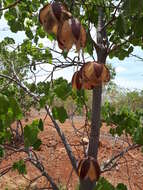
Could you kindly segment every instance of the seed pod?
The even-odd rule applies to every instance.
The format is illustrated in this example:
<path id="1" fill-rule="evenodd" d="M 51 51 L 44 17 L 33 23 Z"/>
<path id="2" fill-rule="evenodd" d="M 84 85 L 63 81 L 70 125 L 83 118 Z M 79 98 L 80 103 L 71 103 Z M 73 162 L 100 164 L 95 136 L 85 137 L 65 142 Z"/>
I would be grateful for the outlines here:
<path id="1" fill-rule="evenodd" d="M 79 51 L 82 47 L 82 49 L 85 48 L 86 44 L 86 32 L 83 26 L 81 24 L 80 35 L 79 40 L 75 42 L 76 46 L 76 50 Z"/>
<path id="2" fill-rule="evenodd" d="M 102 85 L 104 83 L 109 81 L 110 79 L 110 74 L 108 69 L 104 64 L 100 64 L 96 62 L 87 62 L 89 63 L 85 63 L 81 69 L 83 82 L 83 88 L 88 89 L 92 89 L 97 86 Z"/>
<path id="3" fill-rule="evenodd" d="M 39 20 L 43 27 L 45 31 L 49 34 L 53 33 L 56 34 L 57 34 L 58 26 L 58 22 L 52 10 L 51 4 L 48 4 L 44 6 L 40 11 L 39 16 Z"/>
<path id="4" fill-rule="evenodd" d="M 84 180 L 88 178 L 92 181 L 98 181 L 101 173 L 99 164 L 98 164 L 97 160 L 96 160 L 92 157 L 89 156 L 89 157 L 82 159 L 80 161 L 78 165 L 77 171 L 78 175 L 80 178 L 80 179 Z"/>
<path id="5" fill-rule="evenodd" d="M 49 34 L 54 33 L 56 36 L 57 34 L 57 33 L 59 25 L 63 23 L 64 21 L 72 16 L 70 12 L 68 12 L 68 11 L 64 5 L 59 2 L 53 2 L 52 4 L 48 4 L 46 5 L 40 10 L 39 15 L 39 20 L 41 24 L 42 24 L 45 31 Z"/>
<path id="6" fill-rule="evenodd" d="M 71 28 L 71 30 L 74 37 L 76 41 L 78 41 L 80 37 L 81 27 L 81 25 L 79 21 L 77 20 L 79 19 L 70 19 L 71 24 L 70 22 Z"/>
<path id="7" fill-rule="evenodd" d="M 76 71 L 73 76 L 72 79 L 72 88 L 75 89 L 80 90 L 82 87 L 82 82 L 81 73 L 78 71 Z"/>
<path id="8" fill-rule="evenodd" d="M 60 49 L 68 51 L 72 48 L 73 44 L 77 45 L 76 46 L 77 51 L 81 50 L 80 49 L 80 48 L 84 48 L 86 44 L 86 33 L 83 27 L 80 22 L 76 19 L 72 19 L 74 18 L 67 20 L 59 27 L 58 34 L 57 38 L 59 46 Z"/>
<path id="9" fill-rule="evenodd" d="M 69 20 L 71 19 L 67 20 L 63 23 L 64 24 L 60 26 L 58 30 L 57 37 L 58 44 L 60 49 L 68 51 L 72 48 L 74 41 L 74 39 L 71 28 L 71 23 L 70 25 L 71 20 Z"/>

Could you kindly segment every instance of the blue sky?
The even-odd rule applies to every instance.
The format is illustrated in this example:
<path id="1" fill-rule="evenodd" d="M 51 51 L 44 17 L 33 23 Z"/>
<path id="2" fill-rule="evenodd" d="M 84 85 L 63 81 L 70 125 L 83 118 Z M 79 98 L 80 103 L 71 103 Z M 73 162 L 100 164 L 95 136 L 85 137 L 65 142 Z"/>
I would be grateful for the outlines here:
<path id="1" fill-rule="evenodd" d="M 108 57 L 107 62 L 112 64 L 116 71 L 115 83 L 121 87 L 126 88 L 130 90 L 134 90 L 135 89 L 139 90 L 143 90 L 143 62 L 136 58 L 131 56 L 131 57 L 124 59 L 126 60 L 121 61 L 116 58 L 110 59 Z M 16 33 L 11 33 L 4 19 L 1 19 L 0 22 L 0 40 L 7 36 L 11 37 L 15 39 L 16 43 L 21 43 L 21 42 L 24 38 L 24 32 L 19 32 L 15 34 Z M 56 72 L 55 77 L 56 78 L 60 76 L 62 76 L 70 81 L 72 77 L 74 71 L 73 68 L 67 68 L 69 69 L 64 69 L 66 70 Z M 133 54 L 135 54 L 143 58 L 143 52 L 139 47 L 135 47 Z M 43 80 L 44 79 L 41 75 L 43 74 L 39 75 L 39 80 Z M 45 45 L 47 43 L 46 39 L 45 41 Z M 48 65 L 44 66 L 47 67 L 47 66 Z"/>
<path id="2" fill-rule="evenodd" d="M 122 61 L 121 61 L 116 58 L 112 59 L 108 59 L 108 62 L 112 64 L 116 71 L 116 74 L 115 83 L 124 88 L 128 88 L 132 90 L 136 89 L 143 90 L 143 61 L 139 60 L 139 59 L 132 56 L 129 56 L 131 57 L 125 59 Z M 142 51 L 139 47 L 135 47 L 133 54 L 137 55 L 143 58 L 143 49 Z"/>

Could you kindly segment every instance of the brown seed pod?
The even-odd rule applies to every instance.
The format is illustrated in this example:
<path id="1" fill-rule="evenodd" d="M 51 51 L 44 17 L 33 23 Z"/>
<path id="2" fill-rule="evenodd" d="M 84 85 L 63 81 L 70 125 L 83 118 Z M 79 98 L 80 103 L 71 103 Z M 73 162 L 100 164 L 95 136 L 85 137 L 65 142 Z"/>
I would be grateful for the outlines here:
<path id="1" fill-rule="evenodd" d="M 42 24 L 45 31 L 50 34 L 50 33 L 54 33 L 56 36 L 58 29 L 59 25 L 63 23 L 64 21 L 72 16 L 70 12 L 68 12 L 68 11 L 64 5 L 59 2 L 53 2 L 52 4 L 48 4 L 46 5 L 40 10 L 39 15 L 39 20 L 41 24 Z"/>
<path id="2" fill-rule="evenodd" d="M 66 20 L 59 28 L 58 33 L 58 34 L 57 38 L 59 46 L 60 49 L 68 51 L 72 48 L 73 44 L 77 45 L 76 46 L 77 51 L 81 50 L 80 49 L 80 48 L 84 48 L 86 44 L 86 34 L 85 30 L 81 24 L 77 19 L 72 19 L 74 18 Z"/>
<path id="3" fill-rule="evenodd" d="M 43 27 L 45 31 L 49 34 L 53 33 L 56 34 L 57 34 L 58 26 L 58 22 L 52 10 L 51 4 L 48 4 L 44 6 L 40 11 L 39 16 L 39 20 Z"/>
<path id="4" fill-rule="evenodd" d="M 76 41 L 78 41 L 80 37 L 81 27 L 81 23 L 77 20 L 79 19 L 71 19 L 71 30 L 74 37 Z"/>
<path id="5" fill-rule="evenodd" d="M 97 86 L 102 85 L 104 83 L 109 81 L 110 79 L 110 74 L 108 69 L 104 64 L 100 64 L 96 62 L 89 62 L 84 64 L 81 70 L 82 74 L 83 84 L 83 88 L 88 89 L 92 89 Z"/>
<path id="6" fill-rule="evenodd" d="M 92 181 L 96 180 L 97 182 L 99 178 L 101 173 L 99 164 L 98 164 L 97 160 L 96 160 L 92 157 L 89 156 L 89 157 L 82 159 L 80 161 L 78 165 L 77 172 L 79 177 L 83 180 L 88 178 Z"/>
<path id="7" fill-rule="evenodd" d="M 69 20 L 71 19 L 67 20 L 63 23 L 64 24 L 60 26 L 58 30 L 57 37 L 58 44 L 60 49 L 68 51 L 72 48 L 74 41 L 74 39 L 71 28 L 71 23 L 70 25 L 71 20 Z"/>
<path id="8" fill-rule="evenodd" d="M 79 51 L 81 47 L 82 48 L 85 48 L 86 44 L 86 32 L 83 26 L 81 25 L 80 35 L 79 40 L 75 42 L 76 46 L 76 50 Z"/>
<path id="9" fill-rule="evenodd" d="M 76 71 L 73 76 L 72 79 L 72 88 L 75 89 L 80 90 L 82 87 L 82 80 L 80 71 Z"/>
<path id="10" fill-rule="evenodd" d="M 51 5 L 53 13 L 54 13 L 54 15 L 58 21 L 60 21 L 62 12 L 62 8 L 60 3 L 58 2 L 53 2 Z"/>

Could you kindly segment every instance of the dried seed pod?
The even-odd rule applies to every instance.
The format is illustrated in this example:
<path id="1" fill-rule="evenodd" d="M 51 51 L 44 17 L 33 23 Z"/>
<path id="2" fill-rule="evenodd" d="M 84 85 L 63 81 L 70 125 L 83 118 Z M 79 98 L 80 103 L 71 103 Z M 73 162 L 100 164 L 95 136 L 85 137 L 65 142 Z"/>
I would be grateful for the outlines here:
<path id="1" fill-rule="evenodd" d="M 72 17 L 72 14 L 69 12 L 67 7 L 66 4 L 62 4 L 61 2 L 54 2 L 51 4 L 53 12 L 55 16 L 59 22 L 60 24 L 64 22 L 66 20 Z"/>
<path id="2" fill-rule="evenodd" d="M 73 76 L 72 79 L 72 88 L 75 89 L 80 90 L 82 87 L 82 80 L 80 71 L 76 71 Z"/>
<path id="3" fill-rule="evenodd" d="M 51 4 L 48 4 L 44 6 L 40 11 L 39 16 L 39 20 L 42 25 L 44 29 L 48 34 L 52 33 L 57 34 L 58 26 L 58 21 L 55 16 L 52 10 Z"/>
<path id="4" fill-rule="evenodd" d="M 80 179 L 84 180 L 88 178 L 92 181 L 98 181 L 99 178 L 101 173 L 99 164 L 98 164 L 97 160 L 96 160 L 92 157 L 89 156 L 89 157 L 82 159 L 80 161 L 78 165 L 77 171 L 78 175 L 80 178 Z"/>
<path id="5" fill-rule="evenodd" d="M 86 32 L 83 26 L 81 24 L 80 35 L 79 40 L 75 42 L 76 46 L 76 50 L 79 51 L 82 47 L 82 49 L 85 48 L 86 44 Z"/>
<path id="6" fill-rule="evenodd" d="M 71 28 L 70 20 L 71 19 L 67 20 L 63 23 L 64 24 L 60 26 L 58 30 L 57 37 L 58 44 L 60 49 L 68 51 L 72 48 L 74 41 L 74 39 Z"/>
<path id="7" fill-rule="evenodd" d="M 63 23 L 64 21 L 72 16 L 70 12 L 68 12 L 68 11 L 64 5 L 59 2 L 53 2 L 52 4 L 48 4 L 46 5 L 40 10 L 39 15 L 39 20 L 41 24 L 42 24 L 45 31 L 50 34 L 51 33 L 55 33 L 53 34 L 57 35 L 57 33 L 59 25 Z"/>
<path id="8" fill-rule="evenodd" d="M 82 74 L 83 84 L 83 88 L 88 89 L 92 89 L 97 86 L 109 81 L 110 79 L 110 74 L 108 69 L 104 64 L 100 64 L 96 62 L 89 62 L 84 64 L 81 70 Z"/>
<path id="9" fill-rule="evenodd" d="M 80 48 L 84 48 L 86 44 L 86 34 L 85 30 L 81 24 L 77 19 L 72 19 L 74 18 L 67 20 L 59 27 L 58 34 L 57 38 L 59 46 L 60 49 L 68 51 L 72 48 L 73 44 L 77 45 L 76 46 L 77 51 L 81 50 L 80 49 Z"/>
<path id="10" fill-rule="evenodd" d="M 74 37 L 76 41 L 78 41 L 80 37 L 81 27 L 81 23 L 77 20 L 79 19 L 70 19 L 71 30 Z"/>

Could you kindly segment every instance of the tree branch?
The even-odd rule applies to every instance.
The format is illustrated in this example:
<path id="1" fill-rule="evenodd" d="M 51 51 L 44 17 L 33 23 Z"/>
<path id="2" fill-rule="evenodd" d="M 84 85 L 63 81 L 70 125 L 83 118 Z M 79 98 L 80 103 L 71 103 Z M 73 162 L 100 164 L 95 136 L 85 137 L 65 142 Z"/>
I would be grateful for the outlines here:
<path id="1" fill-rule="evenodd" d="M 122 3 L 123 0 L 121 0 L 117 6 L 116 7 L 113 15 L 111 20 L 104 25 L 101 30 L 101 31 L 105 29 L 106 27 L 107 29 L 107 26 L 111 24 L 116 18 L 116 14 L 119 8 L 121 3 Z"/>
<path id="2" fill-rule="evenodd" d="M 9 9 L 16 6 L 16 5 L 22 1 L 23 0 L 17 0 L 17 1 L 3 8 L 0 8 L 0 12 L 1 11 L 8 9 Z"/>
<path id="3" fill-rule="evenodd" d="M 54 125 L 54 126 L 56 129 L 64 145 L 70 160 L 75 171 L 77 171 L 77 161 L 74 156 L 72 152 L 72 150 L 69 144 L 66 139 L 64 134 L 60 128 L 50 112 L 49 108 L 46 106 L 45 107 L 45 108 L 48 114 Z"/>
<path id="4" fill-rule="evenodd" d="M 54 125 L 55 128 L 63 143 L 68 155 L 72 165 L 75 171 L 76 171 L 77 167 L 77 161 L 72 152 L 72 150 L 63 132 L 57 123 L 54 119 L 52 115 L 51 114 L 50 110 L 49 110 L 48 106 L 45 106 L 45 108 Z M 17 84 L 19 86 L 29 95 L 33 97 L 35 101 L 39 102 L 40 101 L 40 97 L 31 92 L 26 86 L 22 83 L 21 82 L 17 76 L 17 80 L 13 79 L 13 78 L 6 75 L 0 74 L 0 77 L 7 78 L 5 79 L 11 80 Z"/>
<path id="5" fill-rule="evenodd" d="M 133 150 L 137 148 L 141 147 L 141 145 L 134 144 L 129 146 L 121 152 L 114 156 L 106 163 L 101 167 L 102 169 L 102 173 L 109 171 L 114 167 L 112 166 L 117 164 L 115 164 L 115 160 L 119 159 L 125 155 L 125 154 L 131 150 Z"/>
<path id="6" fill-rule="evenodd" d="M 17 80 L 9 76 L 2 74 L 0 74 L 0 78 L 4 78 L 14 82 L 15 83 L 20 87 L 28 94 L 34 98 L 34 100 L 39 101 L 38 96 L 30 91 L 22 82 L 20 82 Z"/>

